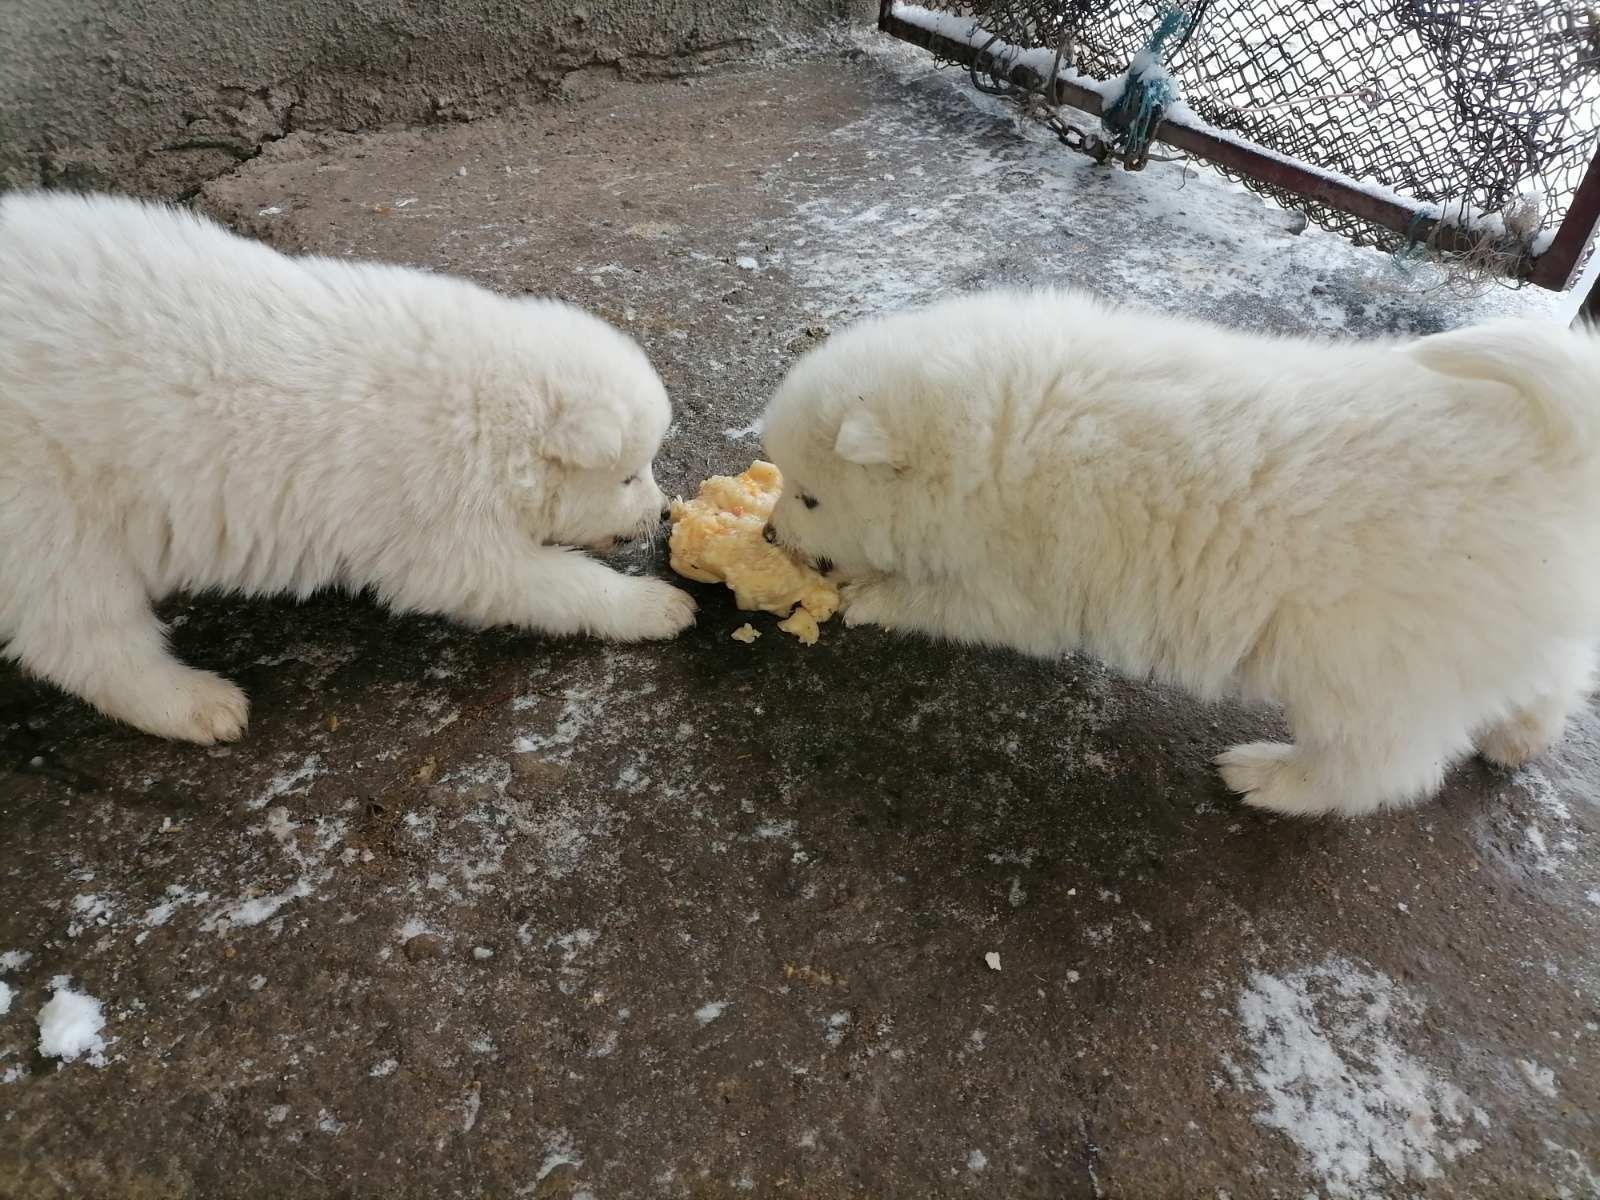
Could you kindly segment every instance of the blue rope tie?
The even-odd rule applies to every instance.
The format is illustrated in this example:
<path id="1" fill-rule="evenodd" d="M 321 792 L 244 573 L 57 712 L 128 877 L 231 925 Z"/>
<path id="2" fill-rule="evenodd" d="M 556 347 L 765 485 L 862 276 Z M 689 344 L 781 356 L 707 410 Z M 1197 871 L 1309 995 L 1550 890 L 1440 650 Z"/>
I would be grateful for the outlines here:
<path id="1" fill-rule="evenodd" d="M 1413 264 L 1418 259 L 1426 256 L 1425 248 L 1419 251 L 1419 247 L 1424 247 L 1424 240 L 1419 234 L 1419 227 L 1427 217 L 1422 211 L 1416 211 L 1408 222 L 1404 236 L 1406 241 L 1393 252 L 1392 263 L 1399 272 L 1408 276 L 1412 273 Z"/>
<path id="2" fill-rule="evenodd" d="M 1170 38 L 1187 32 L 1191 24 L 1191 16 L 1183 7 L 1174 6 L 1166 12 L 1144 51 L 1134 57 L 1125 76 L 1125 86 L 1120 96 L 1102 112 L 1102 125 L 1112 136 L 1113 145 L 1121 151 L 1125 161 L 1140 162 L 1146 157 L 1150 140 L 1166 109 L 1177 98 L 1175 85 L 1162 67 L 1162 48 Z"/>

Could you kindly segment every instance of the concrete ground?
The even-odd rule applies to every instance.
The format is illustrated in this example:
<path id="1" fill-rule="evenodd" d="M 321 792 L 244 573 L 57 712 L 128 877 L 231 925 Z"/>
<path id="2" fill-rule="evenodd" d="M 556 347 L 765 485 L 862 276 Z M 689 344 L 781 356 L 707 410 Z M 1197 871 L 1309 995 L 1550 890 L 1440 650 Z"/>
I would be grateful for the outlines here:
<path id="1" fill-rule="evenodd" d="M 333 595 L 305 605 L 204 598 L 171 609 L 180 654 L 239 680 L 255 703 L 248 740 L 212 752 L 151 742 L 16 674 L 0 675 L 0 979 L 17 993 L 0 1022 L 0 1197 L 832 1197 L 1571 1197 L 1600 1195 L 1600 720 L 1587 716 L 1549 759 L 1510 777 L 1469 761 L 1427 807 L 1355 824 L 1296 824 L 1243 810 L 1206 765 L 1224 745 L 1274 729 L 1274 715 L 1207 706 L 1079 661 L 1053 665 L 829 626 L 810 650 L 774 631 L 745 647 L 727 593 L 703 587 L 700 625 L 675 644 L 633 649 L 464 630 Z M 1207 175 L 1166 163 L 1134 176 L 1079 160 L 913 54 L 876 48 L 656 84 L 609 86 L 571 104 L 422 132 L 283 140 L 203 193 L 206 208 L 282 247 L 395 259 L 582 302 L 633 331 L 659 364 L 680 413 L 658 471 L 670 490 L 749 463 L 761 402 L 795 356 L 858 314 L 992 281 L 1063 280 L 1232 323 L 1352 334 L 1439 328 L 1548 297 L 1438 292 Z M 37 1054 L 34 1017 L 60 975 L 105 1005 L 104 1061 L 58 1064 Z"/>

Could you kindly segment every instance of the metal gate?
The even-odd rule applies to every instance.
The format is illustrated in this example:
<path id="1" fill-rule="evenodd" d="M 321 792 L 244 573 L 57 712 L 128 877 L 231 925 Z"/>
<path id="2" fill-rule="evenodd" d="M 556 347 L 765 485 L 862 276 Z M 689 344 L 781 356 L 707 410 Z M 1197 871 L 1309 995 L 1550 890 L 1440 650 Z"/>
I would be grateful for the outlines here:
<path id="1" fill-rule="evenodd" d="M 1398 251 L 1423 245 L 1443 255 L 1468 256 L 1506 279 L 1561 291 L 1573 283 L 1600 223 L 1600 13 L 1588 5 L 1520 0 L 1193 0 L 1181 10 L 1153 0 L 929 0 L 925 6 L 882 0 L 878 28 L 968 69 L 976 86 L 1046 108 L 1066 106 L 1125 125 L 1127 88 L 1140 79 L 1175 82 L 1157 109 L 1149 137 L 1195 157 L 1356 242 Z M 1049 121 L 1067 144 L 1135 169 L 1143 164 L 1147 142 L 1123 144 L 1115 127 L 1103 137 L 1063 121 Z"/>

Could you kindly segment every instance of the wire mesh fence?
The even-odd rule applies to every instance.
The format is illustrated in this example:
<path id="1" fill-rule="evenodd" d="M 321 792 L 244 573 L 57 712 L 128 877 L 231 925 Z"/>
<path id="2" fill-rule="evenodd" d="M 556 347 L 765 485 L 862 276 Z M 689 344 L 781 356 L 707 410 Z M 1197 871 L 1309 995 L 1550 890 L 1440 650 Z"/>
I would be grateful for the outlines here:
<path id="1" fill-rule="evenodd" d="M 1535 248 L 1565 213 L 1589 163 L 1600 121 L 1600 11 L 1585 4 L 1524 0 L 1191 0 L 1192 29 L 1166 59 L 1190 109 L 1210 125 L 1302 162 L 1460 212 L 1516 215 L 1518 239 Z M 1104 80 L 1121 75 L 1171 5 L 1169 0 L 921 0 L 925 8 L 975 21 L 987 35 L 1016 48 L 1067 52 L 1078 72 Z M 1241 183 L 1307 213 L 1313 221 L 1356 242 L 1401 250 L 1408 238 L 1341 209 L 1230 170 Z"/>

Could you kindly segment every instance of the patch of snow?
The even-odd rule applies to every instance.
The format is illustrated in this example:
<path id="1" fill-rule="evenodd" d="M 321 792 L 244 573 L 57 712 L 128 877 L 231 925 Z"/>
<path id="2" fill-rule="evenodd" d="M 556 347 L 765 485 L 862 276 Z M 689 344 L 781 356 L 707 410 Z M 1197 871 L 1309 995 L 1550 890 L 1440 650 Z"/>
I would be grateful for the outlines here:
<path id="1" fill-rule="evenodd" d="M 71 903 L 71 907 L 74 917 L 67 929 L 67 937 L 77 937 L 90 925 L 108 925 L 113 909 L 111 902 L 98 894 L 81 894 L 74 897 Z"/>
<path id="2" fill-rule="evenodd" d="M 1511 777 L 1511 782 L 1521 787 L 1528 798 L 1543 816 L 1543 820 L 1554 826 L 1559 834 L 1566 834 L 1574 827 L 1571 810 L 1550 778 L 1536 766 L 1524 766 Z M 1576 844 L 1570 837 L 1559 836 L 1553 848 L 1544 823 L 1532 820 L 1524 826 L 1522 839 L 1536 870 L 1545 875 L 1558 875 L 1561 857 L 1576 849 Z"/>
<path id="3" fill-rule="evenodd" d="M 1539 870 L 1545 873 L 1555 873 L 1554 860 L 1550 857 L 1548 845 L 1542 830 L 1537 824 L 1529 824 L 1524 831 L 1524 841 L 1532 851 Z"/>
<path id="4" fill-rule="evenodd" d="M 1304 1154 L 1306 1168 L 1333 1200 L 1353 1200 L 1388 1182 L 1438 1179 L 1442 1165 L 1480 1148 L 1477 1139 L 1451 1134 L 1471 1116 L 1480 1124 L 1488 1123 L 1481 1110 L 1471 1110 L 1463 1093 L 1406 1051 L 1399 1038 L 1401 1023 L 1419 1012 L 1421 1007 L 1387 977 L 1336 956 L 1280 977 L 1254 971 L 1238 997 L 1238 1014 L 1255 1066 L 1240 1077 L 1262 1093 L 1267 1105 L 1255 1115 L 1259 1123 L 1284 1133 Z"/>
<path id="5" fill-rule="evenodd" d="M 630 765 L 625 767 L 620 771 L 614 784 L 615 790 L 632 795 L 640 794 L 649 786 L 650 780 L 648 775 L 644 774 L 638 765 Z"/>
<path id="6" fill-rule="evenodd" d="M 254 927 L 272 918 L 282 908 L 291 901 L 309 896 L 313 891 L 312 883 L 302 878 L 282 891 L 264 896 L 242 900 L 218 911 L 201 923 L 200 929 L 204 932 L 224 931 L 230 929 Z"/>
<path id="7" fill-rule="evenodd" d="M 602 719 L 607 708 L 614 704 L 645 696 L 655 689 L 653 684 L 631 692 L 617 689 L 617 660 L 607 655 L 600 678 L 567 685 L 562 695 L 562 705 L 553 729 L 547 733 L 525 733 L 514 740 L 512 749 L 518 753 L 537 753 L 556 762 L 565 762 L 571 759 L 577 743 L 594 724 Z M 527 707 L 536 700 L 532 697 L 521 697 L 513 701 L 513 710 Z"/>
<path id="8" fill-rule="evenodd" d="M 142 918 L 143 924 L 149 927 L 158 927 L 166 925 L 178 908 L 185 904 L 201 904 L 210 900 L 210 892 L 192 892 L 181 884 L 172 884 L 165 889 L 166 899 L 147 909 Z"/>
<path id="9" fill-rule="evenodd" d="M 1559 1200 L 1576 1200 L 1580 1196 L 1593 1197 L 1600 1196 L 1600 1175 L 1596 1173 L 1585 1154 L 1556 1142 L 1548 1137 L 1541 1137 L 1541 1143 L 1546 1152 L 1552 1156 L 1551 1166 L 1572 1185 L 1560 1185 L 1553 1195 Z"/>
<path id="10" fill-rule="evenodd" d="M 73 911 L 85 920 L 104 924 L 113 910 L 112 904 L 103 897 L 95 894 L 81 894 L 74 897 L 71 907 Z"/>
<path id="11" fill-rule="evenodd" d="M 573 1139 L 566 1129 L 562 1127 L 549 1136 L 545 1150 L 545 1156 L 535 1177 L 535 1184 L 540 1183 L 554 1171 L 563 1166 L 581 1166 L 584 1160 L 578 1153 Z"/>
<path id="12" fill-rule="evenodd" d="M 1017 865 L 1025 867 L 1031 866 L 1038 853 L 1035 848 L 1030 847 L 1020 852 L 991 852 L 985 856 L 988 861 L 996 865 Z"/>
<path id="13" fill-rule="evenodd" d="M 749 439 L 759 439 L 762 433 L 762 421 L 759 416 L 743 427 L 726 427 L 721 431 L 723 436 L 730 441 L 741 441 Z"/>
<path id="14" fill-rule="evenodd" d="M 707 1025 L 721 1017 L 731 1002 L 725 1000 L 708 1002 L 696 1010 L 693 1015 L 701 1026 Z"/>
<path id="15" fill-rule="evenodd" d="M 25 951 L 6 951 L 0 953 L 0 971 L 16 971 L 24 967 L 32 959 L 32 953 Z"/>
<path id="16" fill-rule="evenodd" d="M 986 1169 L 988 1162 L 987 1156 L 980 1149 L 972 1149 L 967 1158 L 966 1165 L 969 1171 L 980 1172 Z"/>
<path id="17" fill-rule="evenodd" d="M 558 949 L 561 955 L 559 970 L 558 990 L 569 995 L 577 990 L 586 968 L 577 961 L 597 944 L 600 935 L 593 929 L 581 928 L 548 939 L 545 943 L 545 949 Z"/>
<path id="18" fill-rule="evenodd" d="M 93 1066 L 104 1066 L 105 1043 L 101 1035 L 105 1025 L 101 1002 L 92 996 L 71 990 L 64 979 L 59 978 L 51 983 L 55 990 L 51 998 L 39 1011 L 36 1018 L 39 1031 L 38 1050 L 41 1055 L 71 1062 L 84 1055 Z"/>
<path id="19" fill-rule="evenodd" d="M 759 262 L 754 257 L 748 256 L 740 256 L 735 260 L 735 264 L 739 269 L 747 271 L 755 271 L 759 269 Z"/>
<path id="20" fill-rule="evenodd" d="M 896 18 L 975 49 L 985 49 L 989 59 L 1027 67 L 1046 79 L 1055 64 L 1055 51 L 1049 48 L 1024 49 L 996 39 L 973 18 L 930 10 L 918 5 L 897 3 L 892 13 Z M 1114 103 L 1124 88 L 1124 77 L 1103 81 L 1081 73 L 1063 64 L 1057 78 L 1097 93 L 1104 104 Z M 1141 61 L 1137 54 L 1130 68 Z"/>
<path id="21" fill-rule="evenodd" d="M 624 812 L 590 793 L 544 799 L 534 804 L 519 800 L 501 801 L 498 806 L 498 818 L 518 840 L 532 839 L 539 851 L 538 872 L 551 880 L 562 879 L 581 869 L 596 870 L 613 864 L 617 856 L 614 836 L 627 818 Z M 510 844 L 503 839 L 494 843 L 493 852 L 502 852 Z M 484 826 L 486 835 L 489 823 L 486 819 Z"/>
<path id="22" fill-rule="evenodd" d="M 274 893 L 256 896 L 248 893 L 212 912 L 200 925 L 201 932 L 216 932 L 258 926 L 276 917 L 281 909 L 293 901 L 313 895 L 317 886 L 332 878 L 333 868 L 323 866 L 330 854 L 346 836 L 349 822 L 343 817 L 316 817 L 309 838 L 301 836 L 302 824 L 291 819 L 285 806 L 274 806 L 266 815 L 264 830 L 299 871 L 299 877 L 294 882 Z M 210 897 L 208 893 L 187 897 L 189 902 L 197 903 Z M 314 755 L 307 763 L 308 767 L 317 761 Z M 260 807 L 253 800 L 248 807 Z"/>
<path id="23" fill-rule="evenodd" d="M 837 1047 L 842 1045 L 851 1024 L 851 1014 L 846 1011 L 840 1011 L 829 1015 L 824 1021 L 824 1039 L 830 1047 Z"/>
<path id="24" fill-rule="evenodd" d="M 581 953 L 595 945 L 600 935 L 594 930 L 583 927 L 573 931 L 553 937 L 547 943 L 548 947 L 558 948 L 562 953 L 562 966 L 571 966 Z"/>
<path id="25" fill-rule="evenodd" d="M 308 789 L 312 781 L 324 773 L 320 755 L 313 754 L 305 758 L 300 766 L 291 771 L 279 773 L 270 780 L 267 786 L 258 796 L 246 802 L 246 809 L 258 810 L 283 797 L 302 793 Z"/>
<path id="26" fill-rule="evenodd" d="M 383 1078 L 393 1074 L 399 1065 L 396 1059 L 388 1058 L 372 1066 L 367 1074 L 372 1078 Z"/>
<path id="27" fill-rule="evenodd" d="M 0 1017 L 5 1015 L 9 1012 L 14 997 L 16 993 L 11 987 L 0 980 Z"/>
<path id="28" fill-rule="evenodd" d="M 1512 781 L 1521 785 L 1527 792 L 1530 799 L 1553 819 L 1564 822 L 1572 821 L 1572 814 L 1552 780 L 1538 766 L 1523 766 L 1512 777 Z"/>
<path id="29" fill-rule="evenodd" d="M 1526 1082 L 1543 1096 L 1552 1099 L 1559 1097 L 1553 1070 L 1526 1059 L 1518 1059 L 1516 1064 Z"/>
<path id="30" fill-rule="evenodd" d="M 411 811 L 404 814 L 402 820 L 413 838 L 420 842 L 430 841 L 436 832 L 436 819 L 434 814 Z"/>

